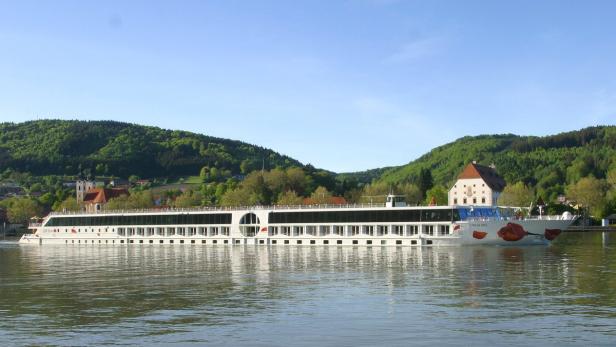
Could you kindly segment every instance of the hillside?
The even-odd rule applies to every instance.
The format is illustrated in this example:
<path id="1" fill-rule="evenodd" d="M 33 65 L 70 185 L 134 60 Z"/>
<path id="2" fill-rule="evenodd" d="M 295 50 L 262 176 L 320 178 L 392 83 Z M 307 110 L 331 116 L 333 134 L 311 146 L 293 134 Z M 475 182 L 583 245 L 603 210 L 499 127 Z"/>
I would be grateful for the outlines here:
<path id="1" fill-rule="evenodd" d="M 238 141 L 212 137 L 184 131 L 175 131 L 146 126 L 110 121 L 86 121 L 39 120 L 20 123 L 0 123 L 0 168 L 32 173 L 34 175 L 66 174 L 73 175 L 81 171 L 102 175 L 154 177 L 189 175 L 197 175 L 204 166 L 214 167 L 220 170 L 228 170 L 233 174 L 245 173 L 260 168 L 264 165 L 268 168 L 276 167 L 303 166 L 300 162 L 265 148 Z"/>
<path id="2" fill-rule="evenodd" d="M 464 166 L 473 160 L 486 164 L 495 164 L 499 173 L 510 183 L 521 181 L 537 188 L 538 193 L 548 197 L 564 191 L 564 185 L 577 182 L 580 178 L 590 175 L 600 178 L 604 178 L 610 166 L 616 167 L 616 126 L 600 126 L 543 137 L 530 137 L 511 135 L 497 135 L 467 136 L 437 148 L 404 166 L 394 167 L 384 171 L 377 181 L 389 183 L 396 183 L 408 181 L 416 181 L 422 168 L 430 170 L 435 184 L 450 186 Z"/>

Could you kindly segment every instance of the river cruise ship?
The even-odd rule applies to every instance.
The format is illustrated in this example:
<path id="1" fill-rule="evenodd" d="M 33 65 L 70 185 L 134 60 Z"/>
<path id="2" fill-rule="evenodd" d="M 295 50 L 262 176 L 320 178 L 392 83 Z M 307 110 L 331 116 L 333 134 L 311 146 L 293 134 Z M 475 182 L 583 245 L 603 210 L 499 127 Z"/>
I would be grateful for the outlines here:
<path id="1" fill-rule="evenodd" d="M 111 245 L 180 244 L 223 245 L 322 245 L 447 246 L 492 244 L 497 245 L 528 245 L 547 244 L 555 238 L 574 221 L 575 217 L 566 211 L 563 215 L 522 217 L 511 208 L 466 206 L 431 206 L 427 207 L 407 206 L 401 197 L 390 195 L 384 205 L 310 206 L 287 207 L 283 206 L 234 208 L 121 211 L 101 211 L 94 213 L 52 213 L 46 217 L 30 224 L 31 233 L 24 235 L 19 241 L 24 244 Z"/>

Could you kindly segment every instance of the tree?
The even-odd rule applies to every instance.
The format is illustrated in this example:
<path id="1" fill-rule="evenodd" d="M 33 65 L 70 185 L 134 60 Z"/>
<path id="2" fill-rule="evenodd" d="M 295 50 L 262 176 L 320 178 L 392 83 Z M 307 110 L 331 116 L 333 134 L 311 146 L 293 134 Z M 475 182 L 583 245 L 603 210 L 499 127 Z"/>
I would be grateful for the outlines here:
<path id="1" fill-rule="evenodd" d="M 448 192 L 446 188 L 442 186 L 438 185 L 433 187 L 426 192 L 426 198 L 425 203 L 426 205 L 430 205 L 433 199 L 436 203 L 436 205 L 447 205 L 448 203 Z"/>
<path id="2" fill-rule="evenodd" d="M 252 204 L 270 204 L 271 202 L 272 193 L 268 188 L 265 183 L 264 175 L 259 171 L 255 171 L 246 176 L 246 177 L 241 184 L 242 188 L 247 190 L 251 196 L 250 200 Z"/>
<path id="3" fill-rule="evenodd" d="M 29 189 L 30 193 L 37 192 L 41 192 L 42 190 L 42 185 L 39 183 L 35 183 L 31 185 Z"/>
<path id="4" fill-rule="evenodd" d="M 241 188 L 237 188 L 232 190 L 227 191 L 223 196 L 221 200 L 221 206 L 243 206 L 250 205 L 251 197 L 250 192 L 245 189 Z"/>
<path id="5" fill-rule="evenodd" d="M 106 165 L 101 163 L 100 163 L 95 166 L 95 171 L 98 175 L 102 175 L 106 173 Z"/>
<path id="6" fill-rule="evenodd" d="M 279 195 L 277 202 L 278 205 L 284 205 L 288 206 L 293 205 L 298 205 L 302 204 L 303 200 L 303 198 L 297 195 L 295 191 L 291 190 L 289 190 Z"/>
<path id="7" fill-rule="evenodd" d="M 135 209 L 145 209 L 150 208 L 154 206 L 153 198 L 152 194 L 150 190 L 134 192 L 130 195 L 123 195 L 109 200 L 103 209 L 110 210 Z"/>
<path id="8" fill-rule="evenodd" d="M 330 203 L 332 196 L 332 194 L 324 187 L 320 186 L 315 189 L 315 191 L 311 194 L 310 199 L 313 204 L 321 205 Z"/>
<path id="9" fill-rule="evenodd" d="M 566 186 L 566 193 L 568 198 L 574 201 L 580 206 L 589 210 L 593 216 L 600 218 L 604 216 L 607 202 L 605 196 L 608 186 L 604 180 L 599 180 L 592 176 L 581 178 L 577 183 Z"/>
<path id="10" fill-rule="evenodd" d="M 51 207 L 54 204 L 55 200 L 55 195 L 50 192 L 48 192 L 40 196 L 38 200 L 40 204 L 47 207 Z"/>
<path id="11" fill-rule="evenodd" d="M 498 200 L 499 205 L 508 206 L 519 206 L 517 207 L 529 206 L 533 202 L 534 198 L 534 194 L 533 189 L 529 187 L 520 181 L 512 185 L 508 185 L 505 187 Z"/>
<path id="12" fill-rule="evenodd" d="M 616 189 L 616 167 L 613 167 L 608 171 L 606 175 L 606 179 L 607 183 L 611 186 L 612 189 Z"/>
<path id="13" fill-rule="evenodd" d="M 200 171 L 200 176 L 199 174 L 202 183 L 207 183 L 209 180 L 209 167 L 207 166 L 203 166 Z"/>
<path id="14" fill-rule="evenodd" d="M 202 205 L 203 196 L 199 191 L 186 190 L 182 195 L 178 196 L 174 202 L 174 206 L 180 208 L 185 208 L 198 206 Z"/>
<path id="15" fill-rule="evenodd" d="M 43 209 L 37 201 L 29 198 L 13 198 L 8 202 L 7 215 L 8 218 L 11 223 L 17 224 L 28 225 L 29 219 L 35 216 L 39 216 L 43 213 Z"/>
<path id="16" fill-rule="evenodd" d="M 140 177 L 136 175 L 130 175 L 128 179 L 131 184 L 133 184 L 140 179 Z"/>
<path id="17" fill-rule="evenodd" d="M 279 168 L 274 169 L 265 173 L 264 177 L 265 183 L 270 191 L 272 192 L 273 196 L 277 196 L 284 192 L 288 186 L 288 182 L 287 175 L 285 171 Z"/>
<path id="18" fill-rule="evenodd" d="M 360 197 L 360 202 L 365 203 L 385 203 L 386 197 L 390 190 L 390 185 L 384 182 L 374 182 L 365 186 L 364 186 L 361 198 Z"/>
<path id="19" fill-rule="evenodd" d="M 295 191 L 300 195 L 305 193 L 307 188 L 310 184 L 310 179 L 301 168 L 295 167 L 291 167 L 286 171 L 288 183 L 288 188 Z"/>
<path id="20" fill-rule="evenodd" d="M 60 202 L 56 205 L 54 205 L 54 210 L 57 211 L 79 211 L 80 209 L 79 205 L 74 197 L 70 196 L 69 197 L 65 199 L 66 200 Z"/>
<path id="21" fill-rule="evenodd" d="M 416 205 L 420 203 L 422 199 L 422 195 L 420 190 L 418 186 L 414 184 L 410 183 L 406 183 L 399 185 L 396 189 L 396 193 L 404 195 L 407 205 Z M 447 203 L 446 199 L 444 204 Z"/>
<path id="22" fill-rule="evenodd" d="M 422 194 L 424 197 L 426 193 L 433 185 L 434 184 L 432 175 L 430 170 L 426 168 L 421 168 L 418 179 L 418 186 Z"/>

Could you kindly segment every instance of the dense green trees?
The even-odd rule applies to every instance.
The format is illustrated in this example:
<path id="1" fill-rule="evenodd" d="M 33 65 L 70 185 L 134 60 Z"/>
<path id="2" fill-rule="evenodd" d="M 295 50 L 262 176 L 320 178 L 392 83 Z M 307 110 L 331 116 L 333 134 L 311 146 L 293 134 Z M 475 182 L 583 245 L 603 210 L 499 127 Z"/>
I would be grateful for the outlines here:
<path id="1" fill-rule="evenodd" d="M 300 205 L 303 203 L 303 198 L 299 196 L 298 196 L 296 192 L 292 190 L 287 191 L 280 194 L 276 203 L 278 205 L 283 205 L 287 206 Z"/>
<path id="2" fill-rule="evenodd" d="M 197 174 L 204 167 L 215 168 L 228 175 L 247 173 L 257 168 L 300 166 L 299 162 L 291 158 L 261 147 L 247 144 L 243 142 L 211 137 L 182 131 L 163 130 L 159 128 L 109 121 L 88 121 L 40 120 L 15 124 L 11 123 L 0 123 L 0 168 L 32 173 L 36 175 L 61 174 L 102 174 L 126 177 L 133 175 L 148 177 L 191 175 Z"/>
<path id="3" fill-rule="evenodd" d="M 425 204 L 428 205 L 432 204 L 433 202 L 437 205 L 448 205 L 448 191 L 449 189 L 441 185 L 437 185 L 427 190 L 426 194 Z"/>
<path id="4" fill-rule="evenodd" d="M 14 198 L 6 199 L 1 202 L 2 207 L 6 208 L 7 216 L 10 223 L 17 224 L 28 225 L 30 218 L 34 216 L 42 217 L 44 210 L 37 200 L 26 197 L 22 197 L 18 198 Z"/>
<path id="5" fill-rule="evenodd" d="M 125 195 L 115 198 L 111 199 L 105 206 L 104 204 L 104 209 L 109 210 L 117 210 L 140 209 L 145 209 L 150 208 L 154 206 L 154 202 L 152 193 L 149 189 L 145 191 L 139 191 L 131 193 L 129 196 Z"/>
<path id="6" fill-rule="evenodd" d="M 606 214 L 606 209 L 608 205 L 608 201 L 605 195 L 609 188 L 608 183 L 604 180 L 597 179 L 592 176 L 588 176 L 581 179 L 575 183 L 567 186 L 566 191 L 568 198 L 578 204 L 581 208 L 588 209 L 593 216 L 600 217 L 604 217 Z"/>
<path id="7" fill-rule="evenodd" d="M 52 208 L 56 211 L 79 211 L 80 207 L 76 200 L 74 196 L 70 196 L 65 199 L 65 200 L 60 202 L 56 205 Z"/>
<path id="8" fill-rule="evenodd" d="M 501 194 L 498 200 L 498 204 L 502 206 L 521 206 L 523 207 L 528 206 L 535 201 L 535 194 L 532 188 L 526 185 L 522 182 L 516 182 L 515 184 L 511 184 L 507 185 Z"/>

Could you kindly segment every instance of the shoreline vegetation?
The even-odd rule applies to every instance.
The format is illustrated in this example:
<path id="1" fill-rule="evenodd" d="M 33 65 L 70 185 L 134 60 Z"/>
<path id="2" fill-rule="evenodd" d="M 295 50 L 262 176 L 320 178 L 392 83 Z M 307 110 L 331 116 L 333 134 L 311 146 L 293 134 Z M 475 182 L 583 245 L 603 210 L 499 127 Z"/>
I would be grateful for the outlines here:
<path id="1" fill-rule="evenodd" d="M 546 213 L 557 214 L 567 210 L 597 219 L 616 213 L 616 126 L 599 126 L 543 137 L 504 135 L 467 136 L 434 149 L 406 165 L 339 174 L 312 166 L 265 148 L 237 141 L 180 131 L 109 121 L 81 121 L 40 120 L 21 123 L 0 123 L 0 218 L 12 223 L 25 224 L 31 216 L 43 216 L 50 211 L 79 210 L 73 184 L 77 178 L 93 179 L 99 187 L 110 187 L 121 180 L 130 190 L 130 195 L 110 200 L 106 209 L 148 208 L 159 206 L 175 207 L 355 203 L 382 203 L 389 192 L 404 195 L 410 205 L 447 204 L 447 193 L 461 169 L 471 161 L 494 165 L 508 183 L 498 202 L 502 205 L 529 206 L 540 199 L 546 203 Z"/>

